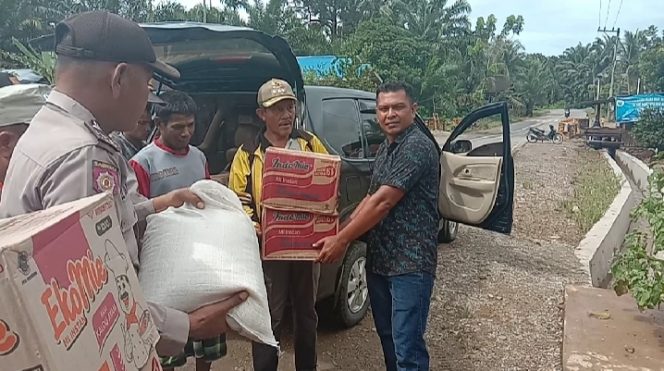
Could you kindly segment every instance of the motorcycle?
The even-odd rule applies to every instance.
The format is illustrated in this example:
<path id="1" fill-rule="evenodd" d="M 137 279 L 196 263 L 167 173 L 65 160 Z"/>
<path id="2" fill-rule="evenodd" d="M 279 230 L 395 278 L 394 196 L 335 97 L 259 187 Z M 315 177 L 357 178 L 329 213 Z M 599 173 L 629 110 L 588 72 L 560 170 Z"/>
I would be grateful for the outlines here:
<path id="1" fill-rule="evenodd" d="M 564 111 L 564 116 L 565 118 L 569 118 L 570 114 L 570 109 L 568 108 L 567 107 Z"/>
<path id="2" fill-rule="evenodd" d="M 546 134 L 544 130 L 532 127 L 530 128 L 526 138 L 528 143 L 534 143 L 539 141 L 543 142 L 547 140 L 555 144 L 558 144 L 562 143 L 563 139 L 562 135 L 556 132 L 553 125 L 549 125 L 550 131 Z"/>

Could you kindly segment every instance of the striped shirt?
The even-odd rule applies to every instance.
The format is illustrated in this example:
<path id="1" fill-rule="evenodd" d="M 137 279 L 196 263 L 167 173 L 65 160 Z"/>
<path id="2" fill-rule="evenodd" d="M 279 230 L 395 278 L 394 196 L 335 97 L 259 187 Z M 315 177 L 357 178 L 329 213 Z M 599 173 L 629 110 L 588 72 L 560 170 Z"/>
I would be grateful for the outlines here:
<path id="1" fill-rule="evenodd" d="M 195 147 L 189 146 L 183 151 L 177 151 L 166 146 L 160 139 L 156 139 L 137 153 L 129 162 L 136 174 L 139 192 L 146 197 L 151 198 L 159 196 L 180 188 L 187 188 L 199 180 L 210 178 L 206 158 L 202 151 Z"/>

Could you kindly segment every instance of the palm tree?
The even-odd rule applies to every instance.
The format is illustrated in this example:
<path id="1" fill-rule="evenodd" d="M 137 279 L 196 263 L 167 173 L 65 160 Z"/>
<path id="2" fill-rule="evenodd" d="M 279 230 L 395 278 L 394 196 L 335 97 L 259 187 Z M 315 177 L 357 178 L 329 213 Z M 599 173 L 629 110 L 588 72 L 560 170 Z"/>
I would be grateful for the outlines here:
<path id="1" fill-rule="evenodd" d="M 460 35 L 470 27 L 469 15 L 471 8 L 466 0 L 457 0 L 453 4 L 449 5 L 447 0 L 388 0 L 381 9 L 382 13 L 394 19 L 405 28 L 429 42 L 435 42 L 446 36 Z"/>
<path id="2" fill-rule="evenodd" d="M 517 83 L 515 87 L 517 95 L 525 107 L 525 114 L 532 117 L 535 105 L 543 103 L 546 99 L 551 83 L 545 62 L 534 56 L 529 56 L 525 61 L 524 66 L 519 69 Z"/>
<path id="3" fill-rule="evenodd" d="M 597 57 L 597 52 L 592 45 L 582 45 L 580 42 L 577 46 L 566 49 L 555 68 L 558 78 L 561 82 L 564 98 L 570 103 L 576 103 L 590 99 L 594 96 L 589 89 L 593 84 L 597 75 L 595 65 Z"/>
<path id="4" fill-rule="evenodd" d="M 625 31 L 623 42 L 621 44 L 621 61 L 624 67 L 626 82 L 627 94 L 631 94 L 631 87 L 636 85 L 637 80 L 640 76 L 638 63 L 642 53 L 646 48 L 647 40 L 645 34 L 637 29 L 635 32 Z"/>
<path id="5" fill-rule="evenodd" d="M 188 19 L 187 12 L 183 5 L 175 1 L 170 1 L 168 2 L 162 3 L 157 6 L 154 11 L 153 18 L 154 21 L 183 21 Z"/>

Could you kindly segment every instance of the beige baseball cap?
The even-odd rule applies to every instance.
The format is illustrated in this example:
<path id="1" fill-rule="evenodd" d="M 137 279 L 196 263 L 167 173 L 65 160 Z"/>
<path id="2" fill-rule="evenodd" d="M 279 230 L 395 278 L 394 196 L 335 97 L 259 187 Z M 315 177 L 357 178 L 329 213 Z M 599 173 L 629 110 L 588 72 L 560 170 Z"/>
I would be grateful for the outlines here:
<path id="1" fill-rule="evenodd" d="M 258 106 L 267 108 L 283 100 L 297 100 L 297 99 L 290 85 L 286 81 L 278 79 L 271 79 L 260 87 L 257 97 Z"/>
<path id="2" fill-rule="evenodd" d="M 28 124 L 45 103 L 49 94 L 51 89 L 48 85 L 40 84 L 19 84 L 0 88 L 0 127 L 23 123 Z"/>

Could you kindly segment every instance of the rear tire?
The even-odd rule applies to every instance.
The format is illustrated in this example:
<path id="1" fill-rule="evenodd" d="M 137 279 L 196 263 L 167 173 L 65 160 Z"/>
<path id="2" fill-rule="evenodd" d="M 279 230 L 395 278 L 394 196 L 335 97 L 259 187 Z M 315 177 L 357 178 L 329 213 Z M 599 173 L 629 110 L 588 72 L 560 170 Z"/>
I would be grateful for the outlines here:
<path id="1" fill-rule="evenodd" d="M 458 223 L 444 219 L 441 220 L 442 226 L 439 230 L 438 237 L 438 243 L 449 243 L 453 242 L 456 238 L 458 230 Z"/>
<path id="2" fill-rule="evenodd" d="M 528 135 L 527 133 L 526 139 L 528 143 L 535 143 L 537 140 L 537 138 L 534 134 L 530 133 Z"/>
<path id="3" fill-rule="evenodd" d="M 335 315 L 336 323 L 343 328 L 349 328 L 355 326 L 365 317 L 369 304 L 367 281 L 366 260 L 366 244 L 359 242 L 355 242 L 350 247 L 346 255 L 344 260 L 336 302 Z"/>
<path id="4" fill-rule="evenodd" d="M 552 141 L 553 141 L 554 144 L 561 144 L 563 142 L 563 138 L 561 134 L 555 134 Z"/>

